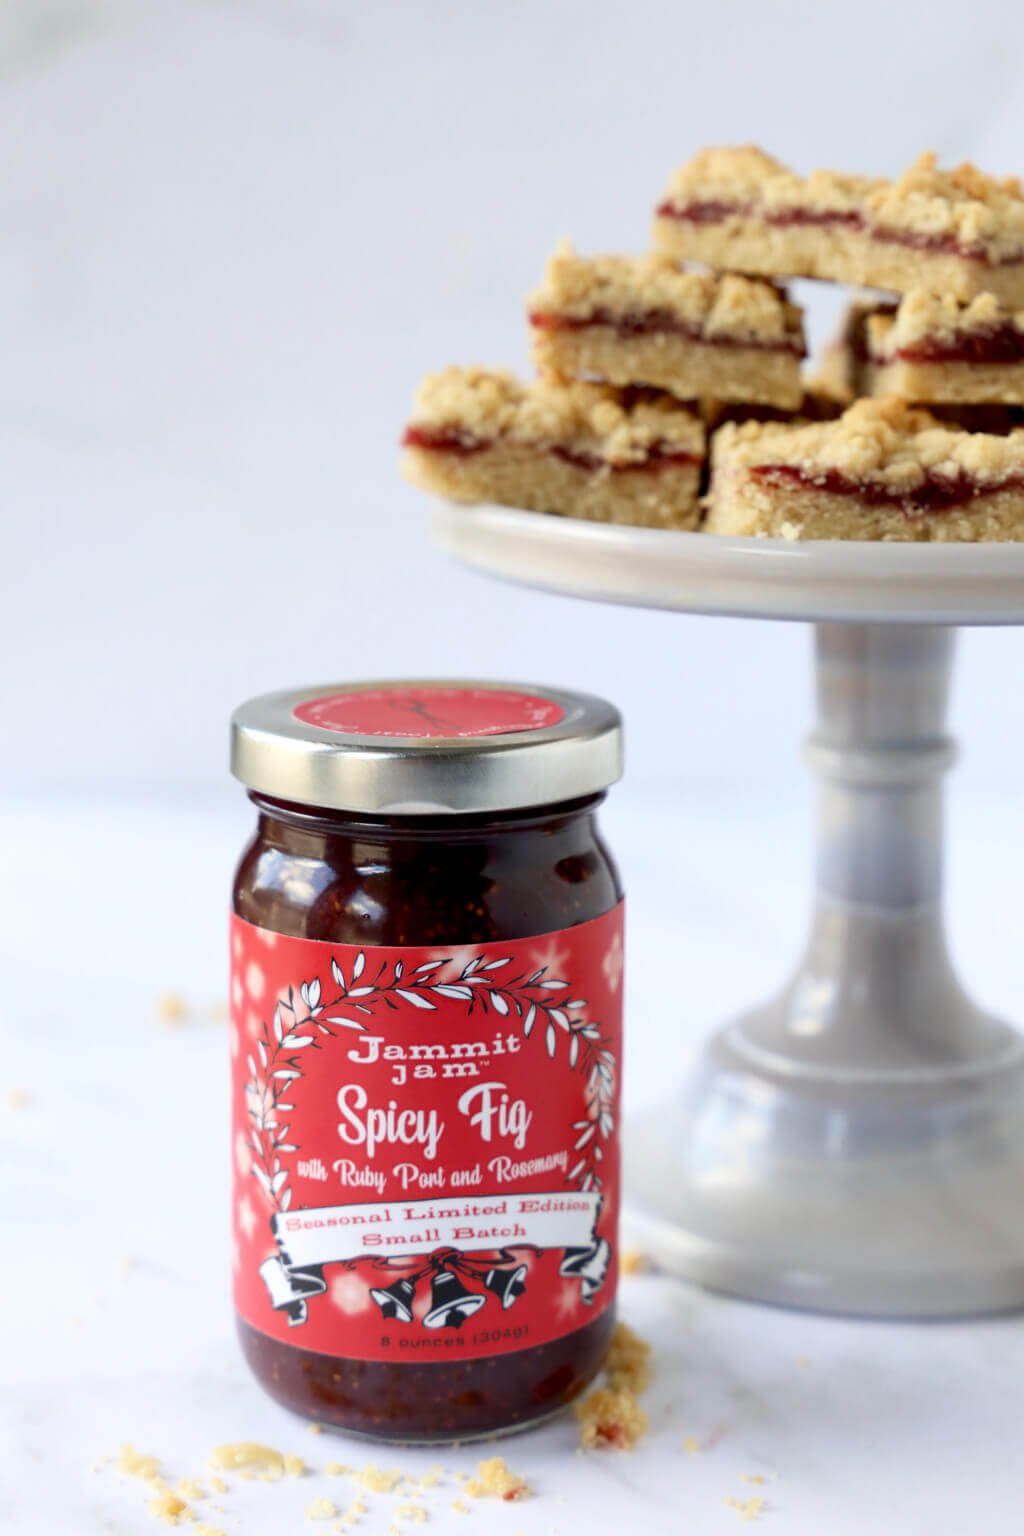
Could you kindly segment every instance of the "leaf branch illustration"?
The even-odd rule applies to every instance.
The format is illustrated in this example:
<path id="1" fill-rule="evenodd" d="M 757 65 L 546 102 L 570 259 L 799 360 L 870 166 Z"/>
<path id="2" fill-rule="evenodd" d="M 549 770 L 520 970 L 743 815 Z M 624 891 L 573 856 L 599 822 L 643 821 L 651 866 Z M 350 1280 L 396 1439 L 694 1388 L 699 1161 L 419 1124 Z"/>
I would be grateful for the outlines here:
<path id="1" fill-rule="evenodd" d="M 437 998 L 466 1003 L 467 1018 L 479 1012 L 519 1021 L 524 1039 L 529 1039 L 538 1025 L 549 1058 L 555 1058 L 560 1034 L 567 1036 L 570 1068 L 585 1073 L 586 1118 L 572 1127 L 579 1133 L 573 1149 L 583 1154 L 569 1174 L 584 1190 L 601 1188 L 602 1144 L 614 1131 L 615 1058 L 605 1043 L 603 1026 L 585 1018 L 586 999 L 556 999 L 554 993 L 569 991 L 569 982 L 548 975 L 547 967 L 501 979 L 496 974 L 512 963 L 510 957 L 477 956 L 450 976 L 444 969 L 452 964 L 450 957 L 428 961 L 406 972 L 402 961 L 380 963 L 372 979 L 366 979 L 366 953 L 358 951 L 349 977 L 336 957 L 329 964 L 337 993 L 324 1002 L 320 978 L 302 982 L 277 1003 L 270 1029 L 264 1021 L 248 1062 L 249 1078 L 246 1089 L 254 1174 L 270 1204 L 284 1212 L 292 1204 L 287 1169 L 280 1156 L 300 1151 L 298 1144 L 289 1140 L 290 1126 L 280 1118 L 295 1111 L 287 1096 L 302 1073 L 300 1052 L 321 1047 L 324 1037 L 335 1038 L 341 1028 L 365 1031 L 381 1007 L 394 1011 L 405 1005 L 422 1011 L 437 1011 Z"/>

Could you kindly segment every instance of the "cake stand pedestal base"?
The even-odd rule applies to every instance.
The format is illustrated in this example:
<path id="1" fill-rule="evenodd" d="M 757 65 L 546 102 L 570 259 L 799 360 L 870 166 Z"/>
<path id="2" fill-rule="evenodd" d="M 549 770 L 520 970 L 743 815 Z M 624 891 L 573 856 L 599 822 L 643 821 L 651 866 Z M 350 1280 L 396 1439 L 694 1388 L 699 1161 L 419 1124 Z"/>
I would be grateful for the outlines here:
<path id="1" fill-rule="evenodd" d="M 726 1026 L 708 1043 L 690 1080 L 672 1102 L 626 1127 L 625 1230 L 663 1265 L 702 1284 L 750 1298 L 814 1309 L 882 1316 L 944 1316 L 1024 1307 L 1024 1044 L 1009 1026 L 974 1007 L 952 973 L 941 924 L 942 776 L 953 757 L 945 721 L 953 637 L 950 625 L 1024 624 L 1024 543 L 970 545 L 752 539 L 600 525 L 504 508 L 441 506 L 434 513 L 435 536 L 457 558 L 493 575 L 596 601 L 684 612 L 807 621 L 817 624 L 819 720 L 808 751 L 819 783 L 817 908 L 805 954 L 782 997 Z"/>
<path id="2" fill-rule="evenodd" d="M 1008 1310 L 1024 1305 L 1024 1040 L 1008 1025 L 974 1007 L 953 974 L 941 925 L 942 777 L 955 752 L 944 730 L 953 636 L 946 627 L 823 622 L 817 626 L 818 724 L 807 751 L 818 778 L 817 908 L 804 957 L 781 997 L 725 1026 L 709 1043 L 677 1099 L 627 1127 L 626 1190 L 632 1234 L 659 1264 L 709 1287 L 753 1299 L 824 1311 L 890 1316 L 935 1316 Z"/>

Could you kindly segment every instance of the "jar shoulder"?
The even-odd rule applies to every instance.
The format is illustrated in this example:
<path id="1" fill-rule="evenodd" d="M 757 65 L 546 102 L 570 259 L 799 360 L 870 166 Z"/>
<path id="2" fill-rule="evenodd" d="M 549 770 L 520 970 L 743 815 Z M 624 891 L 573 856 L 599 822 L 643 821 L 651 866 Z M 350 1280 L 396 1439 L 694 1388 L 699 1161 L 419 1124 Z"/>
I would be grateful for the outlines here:
<path id="1" fill-rule="evenodd" d="M 554 827 L 471 837 L 433 837 L 418 841 L 337 833 L 291 838 L 264 817 L 238 865 L 234 886 L 234 911 L 244 919 L 277 932 L 339 943 L 422 944 L 510 939 L 571 927 L 604 914 L 622 898 L 618 871 L 592 816 L 579 816 Z"/>

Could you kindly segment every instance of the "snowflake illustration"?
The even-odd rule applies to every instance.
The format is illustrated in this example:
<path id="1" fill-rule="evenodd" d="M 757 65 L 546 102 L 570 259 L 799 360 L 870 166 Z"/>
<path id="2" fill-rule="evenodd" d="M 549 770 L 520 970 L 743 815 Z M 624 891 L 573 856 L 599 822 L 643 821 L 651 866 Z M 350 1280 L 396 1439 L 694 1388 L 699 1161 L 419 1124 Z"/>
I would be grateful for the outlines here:
<path id="1" fill-rule="evenodd" d="M 479 945 L 457 945 L 444 948 L 438 948 L 425 952 L 425 958 L 429 961 L 450 960 L 454 968 L 463 971 L 467 965 L 481 957 L 482 951 Z"/>
<path id="2" fill-rule="evenodd" d="M 617 932 L 614 940 L 604 956 L 602 967 L 605 977 L 612 992 L 616 992 L 619 988 L 623 971 L 624 960 L 621 936 Z"/>
<path id="3" fill-rule="evenodd" d="M 566 1321 L 572 1318 L 580 1308 L 581 1302 L 581 1293 L 579 1284 L 577 1282 L 564 1285 L 560 1289 L 555 1300 L 555 1311 L 560 1320 Z"/>
<path id="4" fill-rule="evenodd" d="M 251 1239 L 257 1225 L 258 1219 L 248 1196 L 244 1196 L 238 1205 L 238 1224 L 247 1239 Z"/>
<path id="5" fill-rule="evenodd" d="M 258 1001 L 262 997 L 266 985 L 264 973 L 254 961 L 250 961 L 246 971 L 245 982 L 246 988 L 251 998 Z"/>
<path id="6" fill-rule="evenodd" d="M 345 1273 L 332 1280 L 330 1287 L 330 1298 L 335 1307 L 347 1315 L 355 1315 L 366 1310 L 370 1304 L 369 1292 L 365 1283 L 354 1273 Z"/>
<path id="7" fill-rule="evenodd" d="M 239 1130 L 235 1139 L 235 1153 L 236 1165 L 240 1176 L 245 1177 L 250 1172 L 252 1164 L 252 1154 L 249 1143 L 244 1133 Z"/>
<path id="8" fill-rule="evenodd" d="M 558 944 L 557 939 L 553 937 L 545 946 L 537 948 L 531 955 L 531 964 L 536 968 L 546 967 L 549 976 L 556 978 L 564 977 L 570 964 L 570 958 L 568 950 Z"/>

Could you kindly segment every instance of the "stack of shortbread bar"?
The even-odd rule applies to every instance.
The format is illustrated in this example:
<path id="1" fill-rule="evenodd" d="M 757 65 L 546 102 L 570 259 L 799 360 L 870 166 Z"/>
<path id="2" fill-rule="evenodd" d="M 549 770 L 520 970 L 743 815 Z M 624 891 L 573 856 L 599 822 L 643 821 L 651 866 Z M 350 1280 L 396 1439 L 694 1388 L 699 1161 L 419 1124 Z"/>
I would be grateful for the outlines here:
<path id="1" fill-rule="evenodd" d="M 1024 539 L 1024 191 L 1016 180 L 998 181 L 966 165 L 947 172 L 925 155 L 896 182 L 820 171 L 801 178 L 755 147 L 704 150 L 675 175 L 655 217 L 653 254 L 583 258 L 567 244 L 557 251 L 527 306 L 537 378 L 525 384 L 507 372 L 452 368 L 424 380 L 404 440 L 406 474 L 419 486 L 461 502 L 489 502 L 606 522 L 723 534 L 807 538 L 959 541 Z M 803 378 L 803 316 L 780 284 L 803 276 L 880 291 L 875 298 L 856 297 L 816 379 Z"/>

